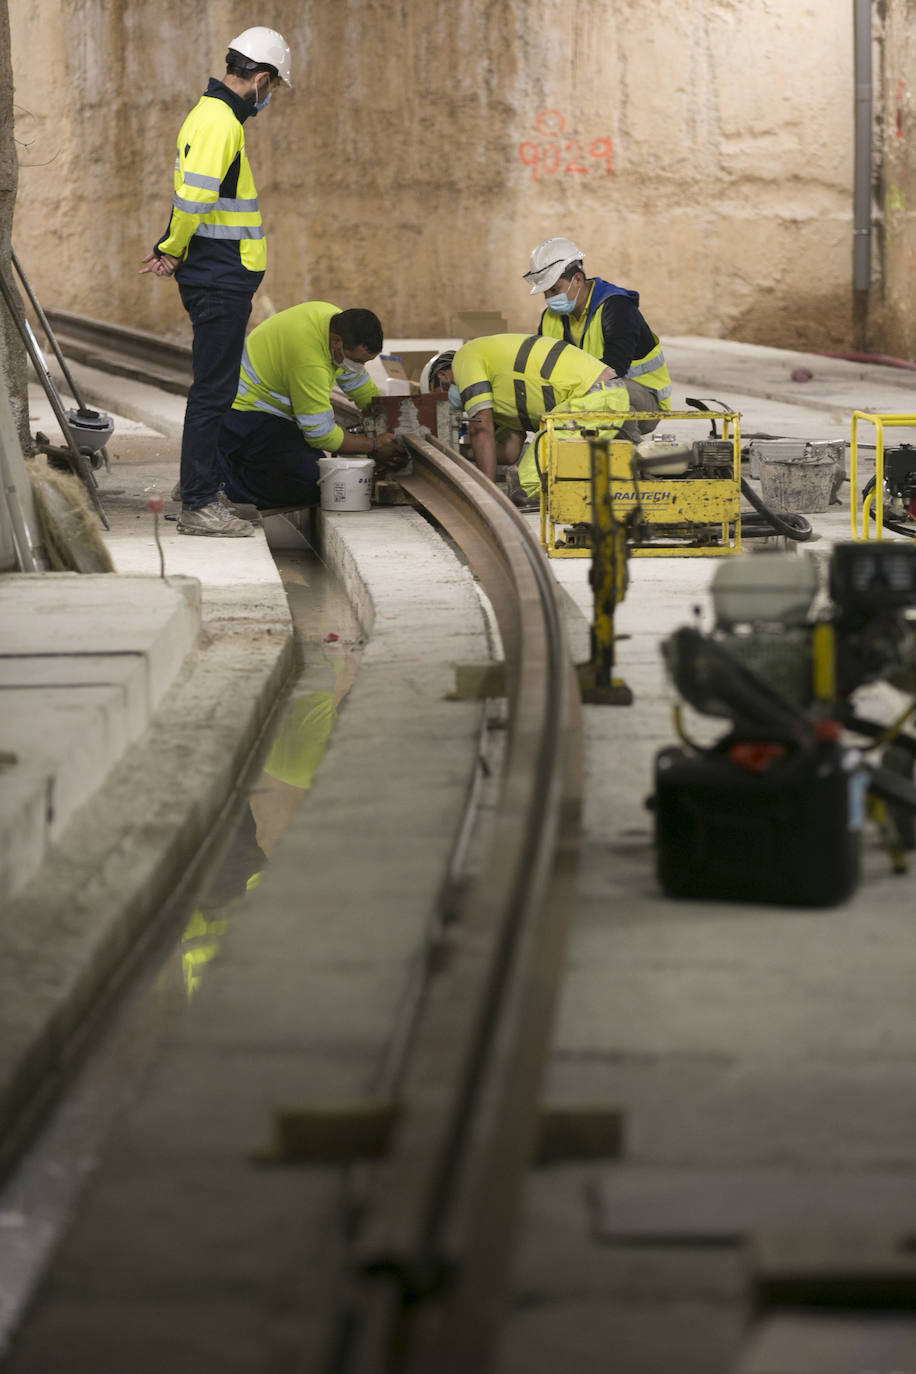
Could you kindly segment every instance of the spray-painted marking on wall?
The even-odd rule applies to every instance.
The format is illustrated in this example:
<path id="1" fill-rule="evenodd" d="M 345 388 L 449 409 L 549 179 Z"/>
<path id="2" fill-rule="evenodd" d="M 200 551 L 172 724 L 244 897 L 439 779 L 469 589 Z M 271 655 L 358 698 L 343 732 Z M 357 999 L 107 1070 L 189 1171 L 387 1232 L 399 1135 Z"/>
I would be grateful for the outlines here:
<path id="1" fill-rule="evenodd" d="M 610 175 L 612 171 L 612 143 L 610 137 L 597 137 L 586 146 L 580 139 L 564 137 L 567 121 L 559 111 L 549 109 L 540 111 L 536 117 L 535 124 L 538 134 L 549 141 L 542 143 L 526 140 L 518 144 L 518 153 L 523 164 L 531 168 L 531 180 L 536 183 L 541 175 L 553 176 L 559 173 L 582 174 L 594 173 Z"/>
<path id="2" fill-rule="evenodd" d="M 906 211 L 906 192 L 897 185 L 892 183 L 887 187 L 885 202 L 887 212 Z"/>

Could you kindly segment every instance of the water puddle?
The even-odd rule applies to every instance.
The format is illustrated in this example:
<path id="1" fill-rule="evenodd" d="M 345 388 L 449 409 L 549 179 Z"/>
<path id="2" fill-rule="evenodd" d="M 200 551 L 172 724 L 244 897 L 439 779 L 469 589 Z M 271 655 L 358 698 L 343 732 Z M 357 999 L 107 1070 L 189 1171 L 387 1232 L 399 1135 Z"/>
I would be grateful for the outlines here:
<path id="1" fill-rule="evenodd" d="M 287 700 L 278 713 L 262 769 L 248 789 L 247 800 L 217 845 L 218 854 L 199 888 L 195 906 L 181 937 L 181 964 L 185 988 L 189 999 L 198 990 L 208 963 L 216 956 L 231 920 L 239 913 L 269 862 L 312 782 L 338 717 L 339 709 L 355 678 L 363 643 L 358 624 L 339 584 L 295 529 L 281 517 L 270 517 L 269 542 L 287 593 L 300 659 L 300 671 Z"/>

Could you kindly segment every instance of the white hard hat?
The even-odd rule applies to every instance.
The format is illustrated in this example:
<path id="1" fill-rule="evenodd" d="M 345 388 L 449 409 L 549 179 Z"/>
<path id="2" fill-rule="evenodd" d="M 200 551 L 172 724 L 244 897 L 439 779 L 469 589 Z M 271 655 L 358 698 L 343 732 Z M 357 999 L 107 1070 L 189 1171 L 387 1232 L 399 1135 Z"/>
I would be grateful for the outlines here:
<path id="1" fill-rule="evenodd" d="M 256 26 L 244 31 L 231 41 L 229 49 L 247 58 L 256 66 L 268 65 L 274 67 L 285 84 L 290 87 L 290 49 L 282 35 L 271 28 Z"/>
<path id="2" fill-rule="evenodd" d="M 529 271 L 522 276 L 524 280 L 531 282 L 531 295 L 549 290 L 562 276 L 566 267 L 573 262 L 583 261 L 584 253 L 571 240 L 561 237 L 552 237 L 538 244 L 531 253 Z"/>
<path id="3" fill-rule="evenodd" d="M 430 393 L 432 389 L 432 382 L 438 372 L 451 366 L 456 350 L 446 350 L 432 356 L 424 366 L 420 375 L 419 384 L 421 393 Z"/>

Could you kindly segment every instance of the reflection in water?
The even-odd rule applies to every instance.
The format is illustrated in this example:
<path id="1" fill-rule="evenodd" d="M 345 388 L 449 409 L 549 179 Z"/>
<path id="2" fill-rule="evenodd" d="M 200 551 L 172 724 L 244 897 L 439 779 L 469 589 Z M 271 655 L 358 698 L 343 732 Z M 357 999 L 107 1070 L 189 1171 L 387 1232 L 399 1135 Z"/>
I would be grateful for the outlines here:
<path id="1" fill-rule="evenodd" d="M 261 774 L 251 790 L 248 803 L 223 849 L 223 859 L 211 876 L 181 937 L 181 964 L 186 993 L 190 1000 L 199 987 L 207 964 L 215 957 L 231 920 L 257 882 L 313 779 L 337 717 L 338 706 L 353 682 L 360 654 L 357 647 L 338 644 L 324 648 L 324 675 L 332 685 L 295 694 L 287 704 Z"/>

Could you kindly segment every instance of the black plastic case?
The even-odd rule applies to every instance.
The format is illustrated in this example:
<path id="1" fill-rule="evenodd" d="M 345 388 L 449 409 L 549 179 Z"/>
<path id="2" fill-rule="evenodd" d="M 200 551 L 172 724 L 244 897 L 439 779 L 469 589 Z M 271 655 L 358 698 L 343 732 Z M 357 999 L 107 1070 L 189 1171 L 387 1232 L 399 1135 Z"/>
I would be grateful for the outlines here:
<path id="1" fill-rule="evenodd" d="M 774 760 L 758 773 L 735 764 L 726 751 L 710 755 L 693 754 L 679 748 L 665 748 L 656 757 L 654 801 L 658 878 L 666 894 L 676 897 L 720 899 L 821 907 L 845 901 L 857 887 L 866 777 L 855 754 L 830 741 Z"/>

